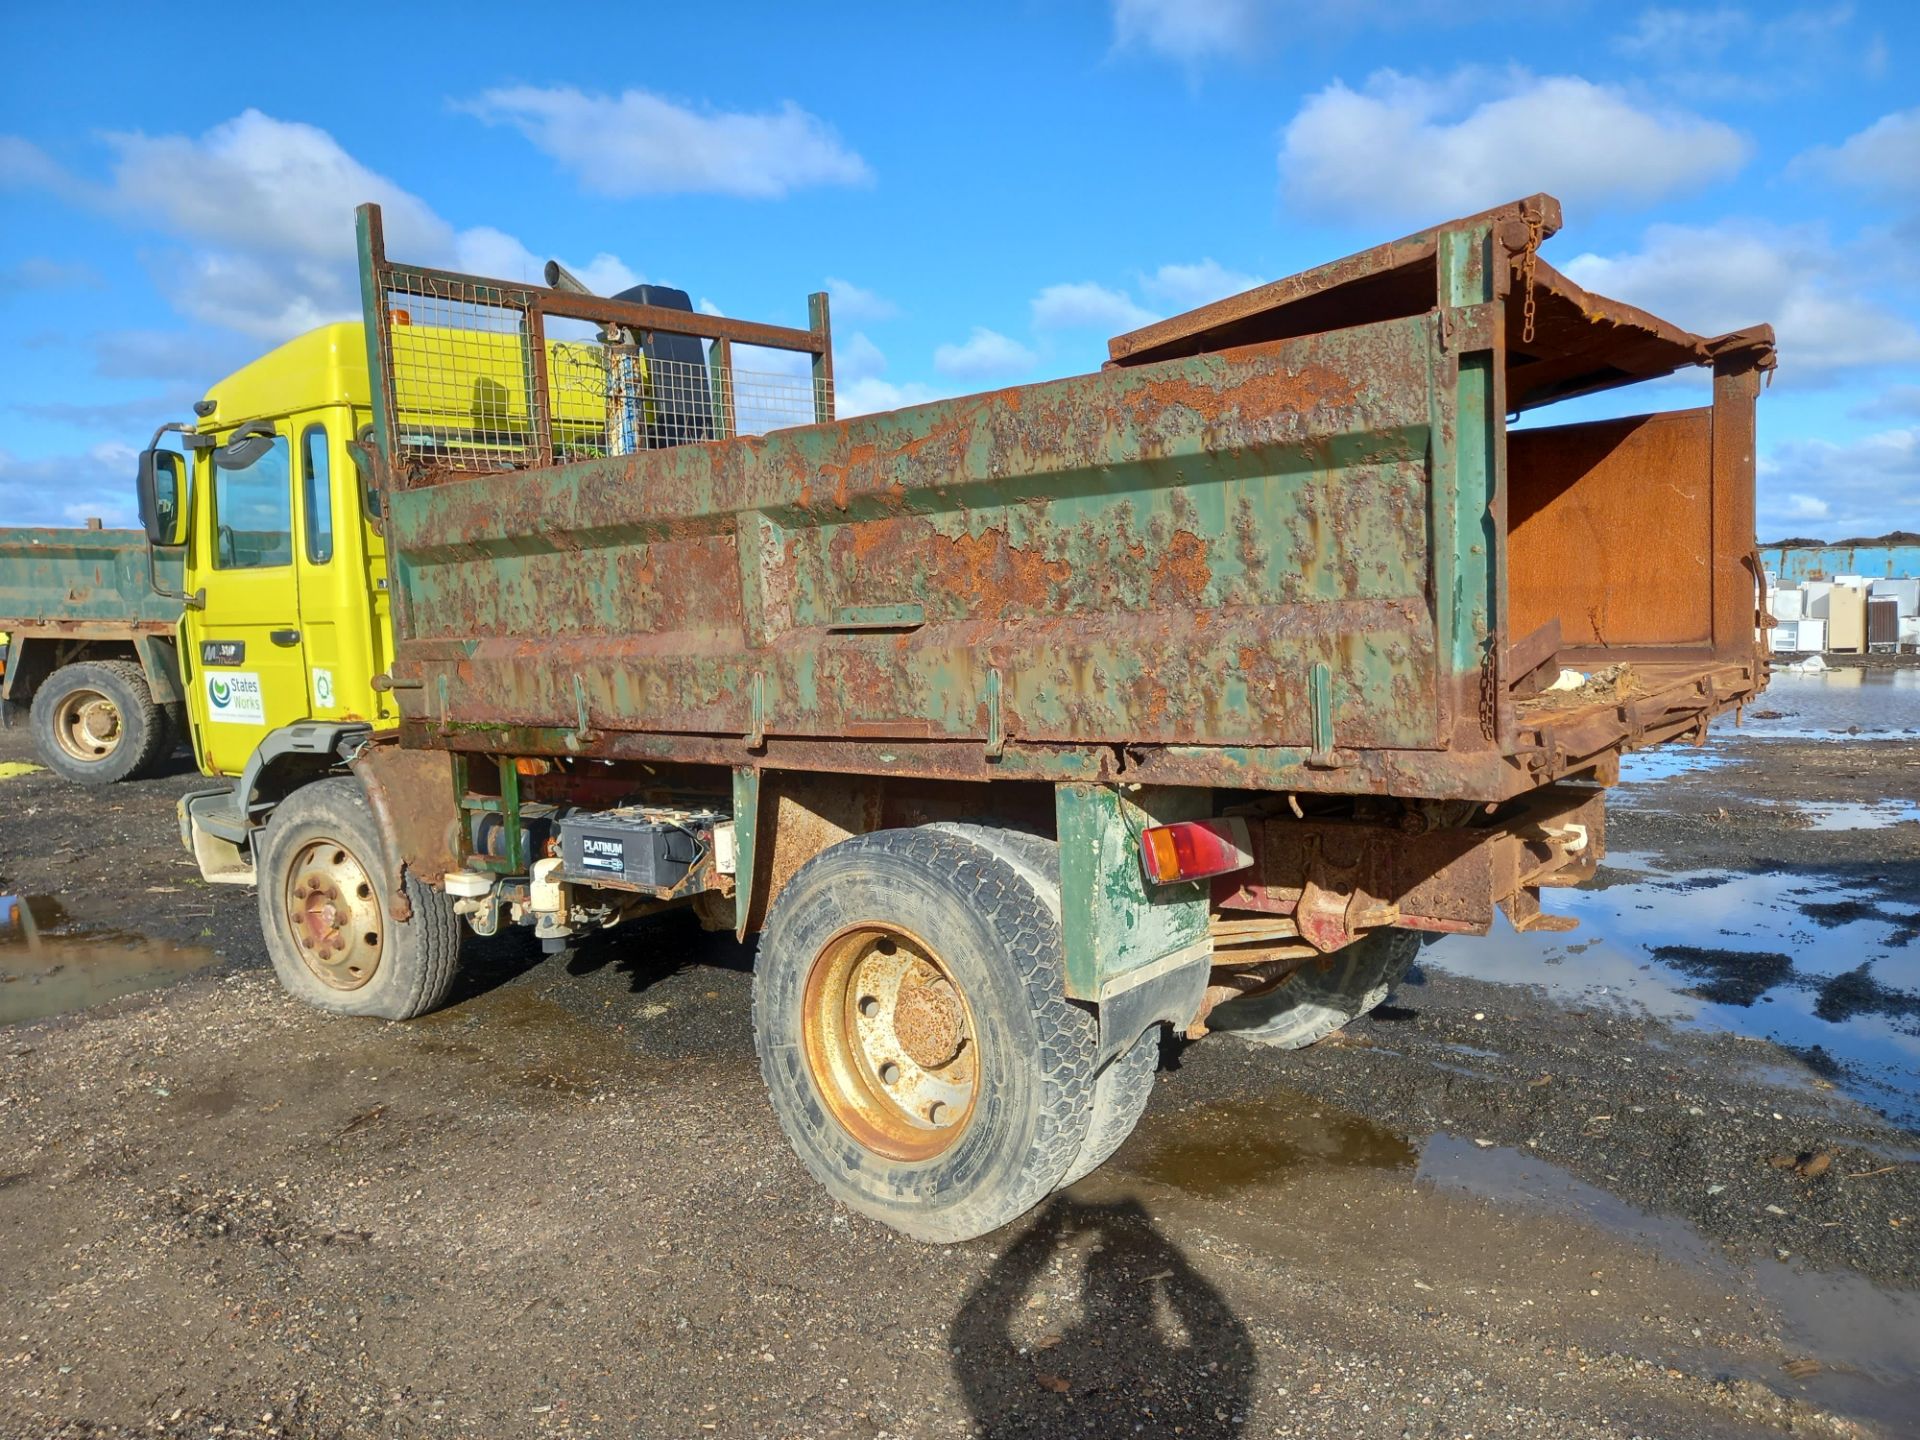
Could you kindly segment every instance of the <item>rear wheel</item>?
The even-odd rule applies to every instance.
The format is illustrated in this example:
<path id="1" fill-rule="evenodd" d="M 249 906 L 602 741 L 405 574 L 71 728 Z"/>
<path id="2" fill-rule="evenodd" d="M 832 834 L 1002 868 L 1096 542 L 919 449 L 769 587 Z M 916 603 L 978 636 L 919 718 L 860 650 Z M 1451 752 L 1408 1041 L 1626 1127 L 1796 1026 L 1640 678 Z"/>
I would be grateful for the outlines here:
<path id="1" fill-rule="evenodd" d="M 1016 1218 L 1057 1186 L 1080 1154 L 1092 1111 L 1097 1030 L 1092 1015 L 1065 999 L 1062 936 L 1047 876 L 996 842 L 1006 833 L 977 827 L 943 826 L 860 835 L 827 849 L 801 869 L 775 903 L 762 936 L 754 983 L 755 1042 L 776 1115 L 807 1170 L 840 1201 L 917 1239 L 947 1243 L 979 1236 Z"/>
<path id="2" fill-rule="evenodd" d="M 1087 1133 L 1080 1152 L 1059 1185 L 1063 1188 L 1084 1177 L 1106 1161 L 1135 1129 L 1151 1097 L 1159 1060 L 1161 1025 L 1150 1026 L 1127 1050 L 1114 1057 L 1099 1074 Z"/>
<path id="3" fill-rule="evenodd" d="M 352 777 L 327 777 L 295 791 L 274 813 L 258 850 L 257 885 L 262 927 L 274 968 L 283 988 L 304 1002 L 332 1013 L 406 1020 L 437 1007 L 449 992 L 457 966 L 461 930 L 449 897 L 409 875 L 404 879 L 412 917 L 404 923 L 392 919 L 385 901 L 386 854 L 362 788 Z"/>
<path id="4" fill-rule="evenodd" d="M 104 785 L 135 777 L 149 769 L 169 748 L 169 731 L 164 714 L 154 700 L 141 667 L 130 660 L 76 662 L 57 671 L 35 692 L 31 710 L 31 726 L 38 751 L 50 769 L 70 781 L 87 786 Z"/>
<path id="5" fill-rule="evenodd" d="M 1206 1019 L 1210 1030 L 1233 1033 L 1248 1041 L 1283 1049 L 1298 1049 L 1315 1043 L 1378 1006 L 1411 966 L 1421 944 L 1420 934 L 1396 928 L 1374 932 L 1320 960 L 1311 961 L 1289 974 L 1275 989 L 1220 1004 Z"/>

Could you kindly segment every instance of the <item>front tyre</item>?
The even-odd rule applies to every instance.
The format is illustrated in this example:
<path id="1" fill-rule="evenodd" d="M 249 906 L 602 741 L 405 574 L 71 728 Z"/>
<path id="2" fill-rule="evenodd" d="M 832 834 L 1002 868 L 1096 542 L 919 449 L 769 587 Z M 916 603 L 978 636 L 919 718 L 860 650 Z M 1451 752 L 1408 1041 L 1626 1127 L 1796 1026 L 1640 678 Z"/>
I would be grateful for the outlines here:
<path id="1" fill-rule="evenodd" d="M 771 908 L 753 981 L 756 1048 L 776 1116 L 806 1168 L 836 1199 L 919 1240 L 947 1243 L 976 1237 L 1016 1219 L 1058 1185 L 1080 1152 L 1091 1114 L 1098 1032 L 1092 1015 L 1066 1000 L 1060 925 L 1041 888 L 1047 882 L 992 842 L 999 833 L 947 825 L 860 835 L 823 851 L 799 871 Z"/>
<path id="2" fill-rule="evenodd" d="M 450 898 L 409 875 L 404 882 L 413 917 L 405 923 L 393 921 L 382 898 L 382 878 L 390 873 L 385 850 L 360 783 L 351 777 L 328 777 L 297 790 L 276 809 L 258 846 L 257 885 L 262 927 L 275 972 L 284 989 L 306 1003 L 329 1013 L 406 1020 L 436 1008 L 449 993 L 457 967 L 461 931 Z"/>

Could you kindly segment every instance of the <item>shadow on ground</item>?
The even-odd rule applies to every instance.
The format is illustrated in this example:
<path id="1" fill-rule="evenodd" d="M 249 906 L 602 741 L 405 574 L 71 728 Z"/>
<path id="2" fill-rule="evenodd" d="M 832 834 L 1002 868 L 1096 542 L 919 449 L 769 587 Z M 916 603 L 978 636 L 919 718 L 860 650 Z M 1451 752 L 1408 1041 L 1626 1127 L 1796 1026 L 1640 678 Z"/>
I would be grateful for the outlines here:
<path id="1" fill-rule="evenodd" d="M 1238 1436 L 1244 1431 L 1257 1366 L 1250 1332 L 1218 1292 L 1159 1230 L 1137 1201 L 1092 1204 L 1060 1194 L 1050 1201 L 966 1298 L 950 1329 L 954 1368 L 980 1435 L 988 1437 L 1149 1434 L 1212 1437 Z"/>

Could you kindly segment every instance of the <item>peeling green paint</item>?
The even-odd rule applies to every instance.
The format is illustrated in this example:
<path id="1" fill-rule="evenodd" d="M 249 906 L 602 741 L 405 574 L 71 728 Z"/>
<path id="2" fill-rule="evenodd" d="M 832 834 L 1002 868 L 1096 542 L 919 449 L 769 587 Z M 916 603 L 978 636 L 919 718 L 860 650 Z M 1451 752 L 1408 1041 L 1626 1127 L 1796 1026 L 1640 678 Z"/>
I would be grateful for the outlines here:
<path id="1" fill-rule="evenodd" d="M 1149 887 L 1140 862 L 1139 834 L 1147 826 L 1210 816 L 1213 798 L 1206 790 L 1160 787 L 1116 787 L 1066 783 L 1056 788 L 1056 823 L 1060 847 L 1062 924 L 1066 945 L 1068 995 L 1095 1002 L 1115 979 L 1202 942 L 1208 933 L 1208 888 L 1203 882 Z"/>

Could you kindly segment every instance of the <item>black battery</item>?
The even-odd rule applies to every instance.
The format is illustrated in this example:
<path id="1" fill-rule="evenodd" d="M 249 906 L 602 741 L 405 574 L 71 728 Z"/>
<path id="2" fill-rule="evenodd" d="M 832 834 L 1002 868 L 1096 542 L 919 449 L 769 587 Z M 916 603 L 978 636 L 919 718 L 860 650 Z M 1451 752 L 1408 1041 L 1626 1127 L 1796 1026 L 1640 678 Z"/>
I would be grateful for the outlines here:
<path id="1" fill-rule="evenodd" d="M 714 817 L 702 814 L 664 820 L 657 814 L 636 808 L 596 812 L 574 812 L 561 819 L 558 826 L 564 878 L 575 883 L 667 892 L 679 884 L 707 850 Z"/>

